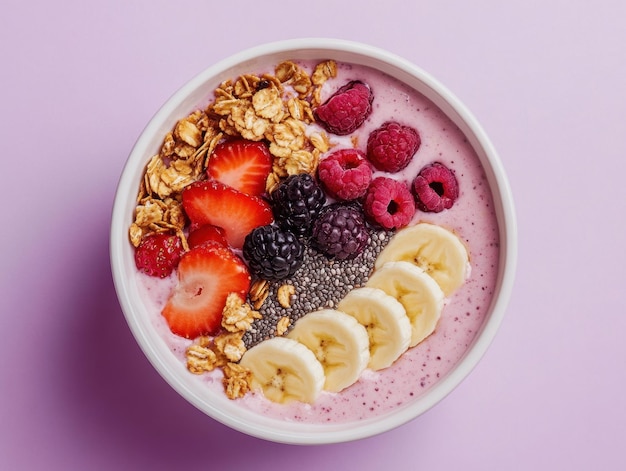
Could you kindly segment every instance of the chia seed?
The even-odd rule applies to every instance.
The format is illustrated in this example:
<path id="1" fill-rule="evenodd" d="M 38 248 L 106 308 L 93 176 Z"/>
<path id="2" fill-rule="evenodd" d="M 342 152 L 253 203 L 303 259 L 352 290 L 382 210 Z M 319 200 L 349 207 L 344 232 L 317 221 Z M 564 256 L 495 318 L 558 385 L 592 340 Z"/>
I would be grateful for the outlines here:
<path id="1" fill-rule="evenodd" d="M 269 294 L 262 306 L 258 309 L 263 317 L 254 321 L 248 331 L 244 333 L 243 340 L 248 349 L 262 341 L 275 336 L 277 323 L 283 317 L 289 317 L 292 327 L 298 319 L 308 313 L 321 309 L 334 308 L 349 291 L 365 285 L 372 271 L 376 259 L 391 237 L 391 231 L 371 230 L 368 244 L 356 258 L 345 260 L 333 260 L 318 252 L 306 243 L 303 264 L 292 277 L 276 282 L 270 282 Z M 295 293 L 292 297 L 290 307 L 286 308 L 280 305 L 277 298 L 277 289 L 285 283 L 295 286 Z"/>

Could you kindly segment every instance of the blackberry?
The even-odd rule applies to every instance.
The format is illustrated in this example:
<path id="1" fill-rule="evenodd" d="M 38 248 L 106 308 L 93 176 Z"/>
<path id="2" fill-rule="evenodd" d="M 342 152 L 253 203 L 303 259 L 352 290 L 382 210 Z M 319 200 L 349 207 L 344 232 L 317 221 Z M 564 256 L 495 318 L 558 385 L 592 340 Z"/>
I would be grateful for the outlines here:
<path id="1" fill-rule="evenodd" d="M 326 202 L 326 197 L 322 189 L 310 174 L 304 173 L 290 176 L 281 183 L 271 195 L 273 209 L 275 218 L 280 227 L 293 233 L 298 237 L 309 236 L 314 219 Z"/>
<path id="2" fill-rule="evenodd" d="M 284 230 L 274 225 L 264 225 L 256 228 L 245 237 L 243 248 L 243 256 L 247 261 L 251 271 L 259 277 L 271 281 L 277 281 L 293 275 L 302 264 L 304 255 L 304 247 L 293 233 Z"/>
<path id="3" fill-rule="evenodd" d="M 363 214 L 358 206 L 335 203 L 326 207 L 316 220 L 313 226 L 311 244 L 314 248 L 330 258 L 341 260 L 354 258 L 361 253 L 369 241 L 369 233 L 366 227 Z"/>

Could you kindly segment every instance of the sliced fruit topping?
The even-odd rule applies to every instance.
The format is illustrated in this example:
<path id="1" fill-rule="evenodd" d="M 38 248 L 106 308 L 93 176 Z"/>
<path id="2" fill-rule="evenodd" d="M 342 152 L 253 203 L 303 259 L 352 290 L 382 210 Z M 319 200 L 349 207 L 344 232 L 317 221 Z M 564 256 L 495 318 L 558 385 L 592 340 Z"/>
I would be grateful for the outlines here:
<path id="1" fill-rule="evenodd" d="M 361 253 L 369 241 L 369 233 L 366 227 L 363 214 L 357 205 L 339 203 L 335 203 L 324 208 L 319 217 L 315 220 L 312 233 L 311 244 L 314 248 L 328 257 L 339 260 L 352 259 Z"/>
<path id="2" fill-rule="evenodd" d="M 145 236 L 135 251 L 135 263 L 138 270 L 148 275 L 163 278 L 169 276 L 178 264 L 184 250 L 183 249 L 181 240 L 178 236 L 163 233 Z"/>
<path id="3" fill-rule="evenodd" d="M 252 272 L 261 278 L 271 281 L 277 281 L 293 275 L 302 264 L 304 255 L 304 245 L 297 239 L 293 233 L 286 231 L 275 225 L 267 225 L 256 228 L 246 236 L 243 247 L 243 256 L 247 261 Z"/>
<path id="4" fill-rule="evenodd" d="M 386 229 L 399 229 L 409 224 L 416 211 L 414 198 L 406 184 L 402 182 L 386 177 L 377 177 L 372 182 L 366 194 L 363 207 L 366 216 L 373 222 Z"/>
<path id="5" fill-rule="evenodd" d="M 271 194 L 272 205 L 277 222 L 281 227 L 292 232 L 298 237 L 310 235 L 313 222 L 326 202 L 326 197 L 322 189 L 310 174 L 304 173 L 287 177 Z"/>
<path id="6" fill-rule="evenodd" d="M 246 235 L 256 227 L 269 224 L 273 221 L 272 209 L 267 202 L 259 197 L 243 193 L 220 182 L 214 181 L 203 181 L 194 183 L 185 188 L 182 193 L 182 202 L 184 210 L 192 223 L 200 225 L 209 224 L 222 228 L 230 246 L 237 249 L 241 249 Z"/>
<path id="7" fill-rule="evenodd" d="M 351 133 L 361 126 L 370 114 L 372 110 L 373 94 L 369 86 L 365 83 L 361 81 L 350 81 L 339 89 L 321 105 L 314 110 L 314 115 L 317 121 L 329 132 L 338 135 L 346 135 Z"/>
<path id="8" fill-rule="evenodd" d="M 370 287 L 362 287 L 351 291 L 339 302 L 337 309 L 355 317 L 359 323 L 365 327 L 368 333 L 370 348 L 370 359 L 367 367 L 373 370 L 378 370 L 388 367 L 396 361 L 409 347 L 412 335 L 412 330 L 410 321 L 402 304 L 392 296 L 379 289 Z"/>
<path id="9" fill-rule="evenodd" d="M 378 170 L 395 173 L 403 169 L 408 165 L 419 148 L 421 144 L 421 139 L 418 131 L 411 127 L 403 125 L 397 122 L 391 121 L 385 123 L 371 133 L 368 139 L 367 146 L 367 157 Z"/>
<path id="10" fill-rule="evenodd" d="M 356 149 L 341 149 L 330 154 L 319 163 L 318 168 L 318 177 L 327 193 L 332 197 L 337 199 L 346 201 L 358 199 L 364 195 L 372 179 L 372 169 L 363 152 Z"/>
<path id="11" fill-rule="evenodd" d="M 465 246 L 458 236 L 444 227 L 428 223 L 420 223 L 397 232 L 379 255 L 375 263 L 377 269 L 392 261 L 407 261 L 418 266 L 435 279 L 445 294 L 449 296 L 464 283 L 470 273 L 469 254 Z"/>
<path id="12" fill-rule="evenodd" d="M 287 338 L 297 340 L 311 350 L 324 369 L 325 378 L 324 389 L 331 392 L 339 392 L 357 381 L 369 362 L 369 339 L 366 329 L 353 317 L 340 311 L 329 309 L 323 309 L 306 315 L 298 320 L 289 334 Z"/>
<path id="13" fill-rule="evenodd" d="M 181 258 L 178 268 L 178 282 L 162 311 L 164 317 L 173 333 L 186 338 L 194 338 L 201 335 L 216 335 L 221 328 L 222 314 L 229 293 L 236 293 L 244 300 L 250 287 L 251 278 L 245 263 L 229 249 L 214 242 L 208 242 L 185 253 Z"/>
<path id="14" fill-rule="evenodd" d="M 240 362 L 241 366 L 249 370 L 252 376 L 251 389 L 261 390 L 266 398 L 276 403 L 286 403 L 294 401 L 309 403 L 314 403 L 323 388 L 325 381 L 324 369 L 312 351 L 296 340 L 282 337 L 275 337 L 258 344 L 245 352 Z"/>
<path id="15" fill-rule="evenodd" d="M 444 293 L 434 279 L 417 266 L 408 262 L 399 261 L 385 263 L 381 268 L 376 269 L 366 284 L 366 286 L 380 289 L 397 299 L 404 307 L 411 324 L 412 331 L 410 347 L 417 345 L 434 331 L 441 315 L 444 303 Z"/>
<path id="16" fill-rule="evenodd" d="M 413 184 L 413 188 L 416 198 L 416 205 L 421 211 L 428 212 L 440 212 L 446 209 L 450 209 L 459 196 L 459 188 L 457 180 L 454 173 L 451 169 L 439 162 L 435 162 L 422 168 L 414 180 Z"/>
<path id="17" fill-rule="evenodd" d="M 273 159 L 266 144 L 262 142 L 251 141 L 243 139 L 234 139 L 218 144 L 209 158 L 207 166 L 207 173 L 209 177 L 245 193 L 258 196 L 265 192 L 267 178 L 272 168 Z"/>
<path id="18" fill-rule="evenodd" d="M 224 231 L 222 228 L 209 224 L 205 224 L 191 229 L 187 239 L 188 244 L 191 249 L 210 241 L 216 242 L 224 246 L 228 246 Z"/>

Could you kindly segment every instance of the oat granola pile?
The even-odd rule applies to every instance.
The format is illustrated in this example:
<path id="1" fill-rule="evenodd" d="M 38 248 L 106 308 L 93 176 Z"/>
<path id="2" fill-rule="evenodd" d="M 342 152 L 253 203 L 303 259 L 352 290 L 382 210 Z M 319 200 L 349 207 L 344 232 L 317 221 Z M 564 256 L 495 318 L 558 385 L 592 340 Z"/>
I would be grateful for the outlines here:
<path id="1" fill-rule="evenodd" d="M 273 168 L 266 181 L 266 190 L 269 195 L 287 176 L 304 173 L 315 173 L 321 155 L 330 149 L 331 144 L 326 132 L 308 129 L 314 121 L 313 109 L 321 103 L 321 88 L 328 79 L 336 76 L 337 66 L 333 60 L 318 63 L 311 74 L 292 61 L 283 61 L 276 66 L 273 74 L 254 75 L 248 74 L 223 82 L 214 92 L 214 100 L 204 109 L 195 111 L 178 121 L 172 130 L 165 136 L 159 152 L 149 160 L 138 192 L 134 218 L 129 230 L 130 242 L 137 248 L 143 239 L 151 234 L 174 233 L 181 239 L 184 250 L 189 250 L 185 230 L 186 220 L 181 203 L 181 191 L 190 184 L 205 178 L 208 160 L 216 146 L 227 137 L 240 137 L 253 141 L 265 140 L 273 157 Z M 254 320 L 262 317 L 258 310 L 265 300 L 268 292 L 267 282 L 259 281 L 254 283 L 250 292 L 250 304 L 233 295 L 229 296 L 223 312 L 222 332 L 213 338 L 205 336 L 196 339 L 186 352 L 188 370 L 197 375 L 220 367 L 224 374 L 224 385 L 227 396 L 232 399 L 242 397 L 249 389 L 250 373 L 238 364 L 246 348 L 242 337 Z M 292 284 L 278 288 L 277 297 L 281 306 L 288 307 L 295 290 Z M 275 335 L 284 335 L 292 322 L 287 316 L 277 322 Z"/>
<path id="2" fill-rule="evenodd" d="M 185 242 L 184 225 L 185 221 L 180 202 L 180 194 L 187 185 L 204 177 L 208 159 L 216 145 L 227 136 L 239 136 L 252 141 L 268 140 L 270 153 L 275 157 L 272 171 L 267 180 L 267 190 L 270 194 L 281 180 L 290 175 L 315 172 L 321 154 L 330 150 L 329 137 L 323 132 L 307 133 L 307 126 L 314 121 L 312 109 L 321 102 L 320 93 L 322 85 L 336 74 L 336 62 L 326 61 L 318 64 L 311 75 L 292 61 L 285 61 L 276 66 L 274 75 L 242 75 L 234 81 L 224 81 L 214 92 L 215 100 L 203 110 L 197 110 L 177 122 L 173 130 L 166 135 L 159 152 L 150 159 L 138 193 L 135 220 L 130 228 L 130 240 L 136 248 L 146 234 L 174 231 Z M 294 91 L 294 96 L 286 91 L 287 86 Z"/>

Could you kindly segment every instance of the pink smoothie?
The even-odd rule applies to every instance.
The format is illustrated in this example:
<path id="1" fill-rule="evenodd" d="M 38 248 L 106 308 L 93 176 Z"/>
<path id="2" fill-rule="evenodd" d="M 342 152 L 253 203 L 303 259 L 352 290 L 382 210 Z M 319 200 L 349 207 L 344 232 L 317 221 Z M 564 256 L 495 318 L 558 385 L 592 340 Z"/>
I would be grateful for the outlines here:
<path id="1" fill-rule="evenodd" d="M 276 404 L 264 399 L 260 393 L 251 393 L 236 402 L 263 415 L 291 421 L 314 423 L 355 421 L 385 413 L 418 397 L 447 375 L 463 356 L 481 327 L 489 308 L 496 284 L 499 253 L 498 227 L 491 192 L 478 157 L 459 129 L 427 98 L 387 75 L 363 66 L 340 64 L 338 76 L 325 84 L 323 99 L 350 80 L 362 80 L 370 85 L 374 93 L 373 112 L 361 128 L 354 133 L 358 147 L 364 150 L 370 132 L 387 120 L 395 120 L 412 126 L 419 131 L 422 143 L 411 164 L 399 174 L 384 174 L 411 182 L 423 166 L 434 161 L 440 161 L 455 171 L 460 189 L 460 196 L 452 208 L 436 214 L 417 212 L 413 222 L 430 222 L 451 229 L 463 239 L 470 253 L 471 273 L 466 283 L 448 299 L 435 332 L 419 345 L 409 350 L 389 368 L 376 372 L 367 369 L 359 381 L 340 393 L 323 392 L 315 404 Z M 189 341 L 171 334 L 160 312 L 175 282 L 175 275 L 165 280 L 155 279 L 138 273 L 145 302 L 153 316 L 153 322 L 172 351 L 183 362 Z M 224 394 L 219 370 L 196 378 L 217 394 Z M 350 137 L 339 138 L 331 136 L 332 141 L 344 147 L 351 146 Z M 303 63 L 309 68 L 314 63 Z"/>

